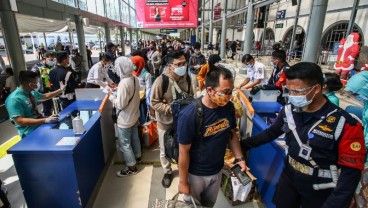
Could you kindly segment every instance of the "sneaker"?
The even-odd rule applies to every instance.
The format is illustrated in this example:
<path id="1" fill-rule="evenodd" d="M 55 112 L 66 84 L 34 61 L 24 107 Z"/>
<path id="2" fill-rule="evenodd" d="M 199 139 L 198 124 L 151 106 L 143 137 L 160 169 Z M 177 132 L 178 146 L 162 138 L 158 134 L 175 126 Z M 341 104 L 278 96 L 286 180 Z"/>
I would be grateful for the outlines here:
<path id="1" fill-rule="evenodd" d="M 123 177 L 137 174 L 138 172 L 137 168 L 134 169 L 136 170 L 131 170 L 131 169 L 127 167 L 127 168 L 121 170 L 116 173 L 117 176 L 119 177 Z"/>
<path id="2" fill-rule="evenodd" d="M 172 174 L 164 174 L 164 176 L 162 180 L 162 186 L 165 188 L 169 188 L 171 186 L 172 178 Z"/>

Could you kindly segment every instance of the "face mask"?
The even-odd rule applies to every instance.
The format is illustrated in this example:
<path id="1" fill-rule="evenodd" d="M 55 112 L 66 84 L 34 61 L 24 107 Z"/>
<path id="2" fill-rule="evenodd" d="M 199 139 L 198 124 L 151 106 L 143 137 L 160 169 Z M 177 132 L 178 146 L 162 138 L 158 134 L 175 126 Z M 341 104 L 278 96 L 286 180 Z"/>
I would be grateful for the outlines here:
<path id="1" fill-rule="evenodd" d="M 197 55 L 200 54 L 200 51 L 195 51 L 195 52 Z"/>
<path id="2" fill-rule="evenodd" d="M 168 47 L 169 47 L 172 45 L 170 44 L 165 45 Z"/>
<path id="3" fill-rule="evenodd" d="M 218 106 L 222 106 L 220 107 L 227 105 L 227 104 L 230 100 L 231 96 L 227 96 L 223 94 L 221 95 L 220 96 L 218 92 L 215 92 L 217 93 L 213 96 L 209 96 L 212 102 L 216 104 Z"/>
<path id="4" fill-rule="evenodd" d="M 54 66 L 55 62 L 54 64 L 54 61 L 48 60 L 46 64 L 49 66 Z"/>
<path id="5" fill-rule="evenodd" d="M 186 67 L 184 66 L 180 66 L 182 67 L 178 67 L 174 69 L 174 73 L 179 76 L 184 76 L 186 71 Z"/>
<path id="6" fill-rule="evenodd" d="M 303 108 L 301 107 L 306 107 L 311 103 L 312 103 L 314 96 L 313 96 L 311 100 L 308 101 L 307 99 L 307 95 L 314 89 L 314 87 L 305 95 L 288 95 L 288 98 L 291 104 L 296 107 Z"/>
<path id="7" fill-rule="evenodd" d="M 105 70 L 106 69 L 110 69 L 112 65 L 109 63 L 108 63 L 104 65 Z"/>
<path id="8" fill-rule="evenodd" d="M 136 71 L 137 70 L 137 66 L 135 65 L 133 65 L 133 70 Z"/>

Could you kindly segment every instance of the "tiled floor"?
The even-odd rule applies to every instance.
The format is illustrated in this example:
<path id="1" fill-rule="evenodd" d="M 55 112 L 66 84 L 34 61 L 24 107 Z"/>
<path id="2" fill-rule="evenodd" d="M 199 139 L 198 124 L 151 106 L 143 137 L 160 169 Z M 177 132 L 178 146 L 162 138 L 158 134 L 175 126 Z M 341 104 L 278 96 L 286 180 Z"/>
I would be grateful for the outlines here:
<path id="1" fill-rule="evenodd" d="M 138 165 L 139 173 L 136 175 L 122 178 L 116 177 L 116 172 L 121 169 L 122 165 L 114 163 L 110 165 L 99 192 L 94 203 L 93 208 L 98 208 L 109 207 L 113 208 L 132 207 L 136 208 L 145 207 L 151 207 L 156 198 L 163 199 L 163 198 L 168 199 L 172 198 L 178 191 L 178 178 L 177 165 L 172 165 L 174 178 L 171 187 L 167 189 L 164 189 L 161 184 L 161 180 L 163 175 L 162 168 L 156 165 L 159 163 L 159 158 L 158 143 L 156 142 L 152 147 L 144 150 L 144 154 L 142 160 L 142 164 L 148 164 L 148 165 Z M 219 191 L 217 202 L 214 208 L 221 208 L 232 207 L 228 202 L 221 191 Z M 262 204 L 254 202 L 240 205 L 234 207 L 252 208 L 255 207 L 264 207 Z M 155 163 L 153 165 L 147 163 Z"/>

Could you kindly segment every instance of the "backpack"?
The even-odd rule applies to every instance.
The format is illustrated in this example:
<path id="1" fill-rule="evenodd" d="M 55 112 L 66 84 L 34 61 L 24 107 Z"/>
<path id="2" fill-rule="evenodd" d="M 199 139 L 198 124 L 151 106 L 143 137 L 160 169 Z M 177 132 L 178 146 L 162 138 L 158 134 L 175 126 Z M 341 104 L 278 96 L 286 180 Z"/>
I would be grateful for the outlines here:
<path id="1" fill-rule="evenodd" d="M 194 103 L 196 110 L 196 116 L 195 121 L 197 129 L 196 130 L 197 134 L 200 138 L 201 143 L 201 147 L 199 148 L 204 148 L 204 143 L 203 136 L 201 133 L 202 128 L 203 124 L 203 110 L 201 101 L 202 97 L 195 99 L 191 97 L 187 97 L 189 98 L 175 100 L 172 104 L 173 120 L 173 128 L 165 132 L 164 137 L 164 143 L 165 155 L 166 159 L 172 163 L 178 163 L 179 153 L 179 144 L 178 144 L 176 131 L 179 114 L 183 109 L 192 103 Z"/>
<path id="2" fill-rule="evenodd" d="M 161 74 L 163 82 L 162 85 L 162 90 L 163 94 L 167 92 L 169 85 L 170 79 L 167 75 L 163 74 Z M 187 74 L 187 79 L 188 89 L 186 93 L 189 95 L 190 92 L 191 82 L 190 78 Z M 176 90 L 177 94 L 181 94 L 183 92 L 178 92 L 178 90 Z"/>

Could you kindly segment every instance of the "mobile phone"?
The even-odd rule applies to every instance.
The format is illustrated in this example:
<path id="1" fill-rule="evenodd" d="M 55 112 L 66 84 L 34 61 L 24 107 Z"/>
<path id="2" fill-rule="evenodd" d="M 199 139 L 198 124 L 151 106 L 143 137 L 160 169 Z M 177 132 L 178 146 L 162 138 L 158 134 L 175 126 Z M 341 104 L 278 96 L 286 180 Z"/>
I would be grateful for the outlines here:
<path id="1" fill-rule="evenodd" d="M 241 168 L 239 164 L 234 165 L 231 169 L 231 170 L 240 182 L 241 184 L 245 186 L 246 185 L 252 181 L 252 180 L 245 172 L 241 171 Z"/>

